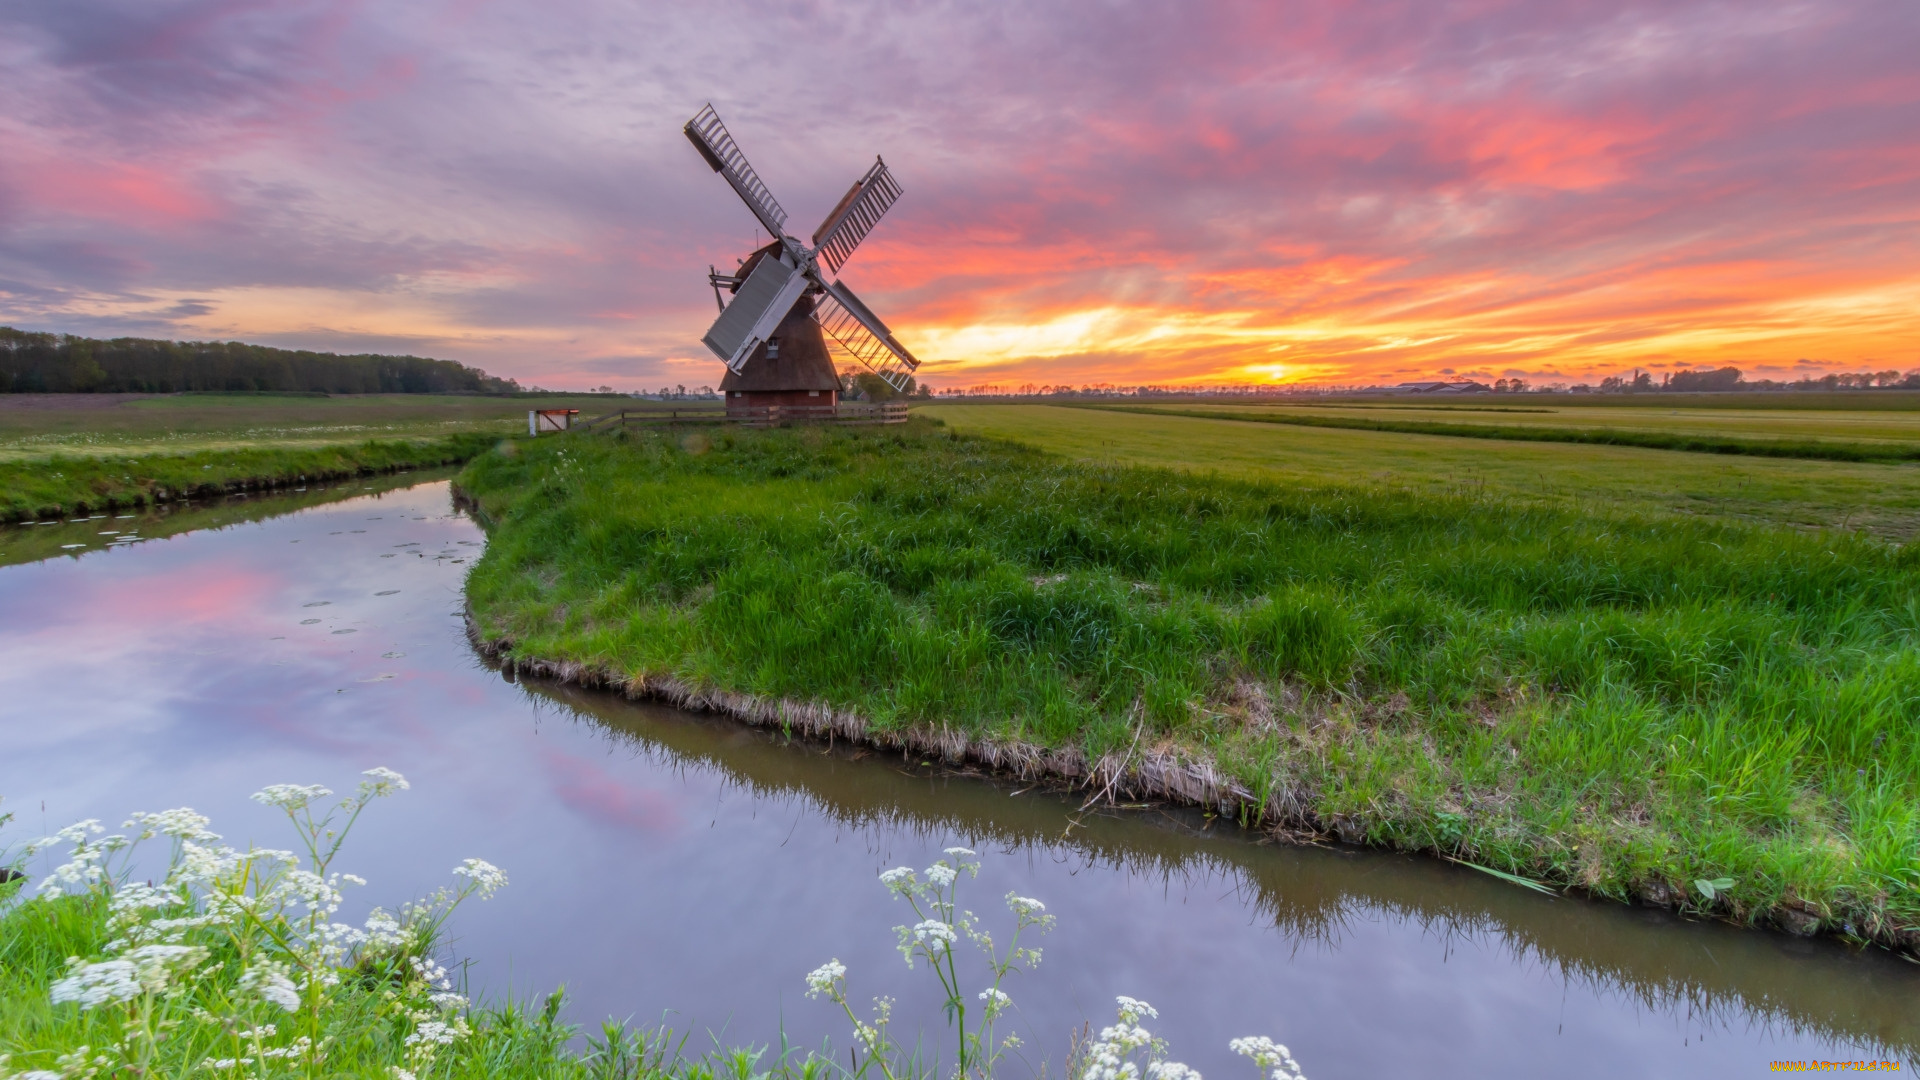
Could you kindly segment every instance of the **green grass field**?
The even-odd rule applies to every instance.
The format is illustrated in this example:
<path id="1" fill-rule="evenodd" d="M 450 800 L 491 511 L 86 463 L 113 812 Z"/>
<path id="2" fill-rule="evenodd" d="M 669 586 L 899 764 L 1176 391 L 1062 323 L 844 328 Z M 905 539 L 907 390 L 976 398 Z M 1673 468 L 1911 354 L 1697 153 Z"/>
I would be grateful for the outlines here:
<path id="1" fill-rule="evenodd" d="M 1662 427 L 1644 420 L 1635 424 L 1624 410 L 1573 417 L 1566 423 L 1537 419 L 1546 409 L 1416 409 L 1412 407 L 1288 407 L 1248 405 L 1237 407 L 1083 402 L 1069 407 L 1121 412 L 1306 427 L 1431 435 L 1487 440 L 1608 445 L 1714 454 L 1860 462 L 1920 462 L 1920 444 L 1896 438 L 1853 440 L 1829 437 L 1811 438 L 1788 429 L 1761 436 L 1715 429 L 1705 420 L 1693 424 L 1675 412 Z M 1502 422 L 1515 416 L 1538 421 L 1530 424 Z M 1747 417 L 1757 427 L 1758 417 Z"/>
<path id="2" fill-rule="evenodd" d="M 452 434 L 486 433 L 502 437 L 524 432 L 529 408 L 578 408 L 583 419 L 637 404 L 632 398 L 559 395 L 517 398 L 441 395 L 356 395 L 184 394 L 162 395 L 83 394 L 0 394 L 0 461 L 44 459 L 56 453 L 68 456 L 120 456 L 363 443 L 368 439 L 390 440 L 434 438 Z"/>
<path id="3" fill-rule="evenodd" d="M 1755 526 L 1748 520 L 1830 515 L 1836 476 L 1866 491 L 1899 469 L 1355 433 L 1037 407 L 938 406 L 952 429 L 919 420 L 903 428 L 574 436 L 481 455 L 458 478 L 492 520 L 490 547 L 469 580 L 469 603 L 484 632 L 521 656 L 596 665 L 624 677 L 670 676 L 699 687 L 829 704 L 858 714 L 873 732 L 930 729 L 1099 757 L 1148 751 L 1215 765 L 1288 815 L 1356 840 L 1435 852 L 1620 899 L 1635 896 L 1737 919 L 1768 919 L 1911 947 L 1920 939 L 1920 606 L 1915 554 L 1864 533 Z M 956 429 L 1003 433 L 1061 453 L 952 433 Z M 1743 477 L 1760 487 L 1732 506 L 1716 498 Z M 1676 481 L 1699 505 L 1692 514 L 1668 513 Z M 1510 451 L 1489 469 L 1487 448 Z"/>
<path id="4" fill-rule="evenodd" d="M 0 394 L 0 521 L 47 520 L 274 487 L 323 482 L 464 461 L 498 439 L 525 434 L 529 408 L 577 408 L 585 419 L 636 404 L 632 398 L 591 396 L 483 397 L 476 396 L 200 394 L 152 395 Z"/>
<path id="5" fill-rule="evenodd" d="M 1332 415 L 1371 420 L 1400 420 L 1531 428 L 1567 428 L 1738 437 L 1765 440 L 1810 440 L 1920 445 L 1920 410 L 1860 407 L 1855 409 L 1703 408 L 1694 405 L 1644 406 L 1586 406 L 1555 397 L 1540 401 L 1517 398 L 1510 403 L 1491 401 L 1474 406 L 1348 403 L 1303 406 L 1233 406 L 1209 411 L 1278 415 Z M 1870 398 L 1863 406 L 1877 404 Z"/>
<path id="6" fill-rule="evenodd" d="M 1307 488 L 1356 487 L 1445 496 L 1481 495 L 1588 512 L 1675 513 L 1696 517 L 1799 527 L 1863 530 L 1901 541 L 1920 533 L 1920 466 L 1766 458 L 1589 445 L 1500 441 L 1382 432 L 1299 427 L 1228 420 L 1030 405 L 941 404 L 916 410 L 963 432 L 1012 439 L 1077 460 L 1172 468 L 1236 479 Z M 1503 424 L 1512 414 L 1486 414 Z"/>

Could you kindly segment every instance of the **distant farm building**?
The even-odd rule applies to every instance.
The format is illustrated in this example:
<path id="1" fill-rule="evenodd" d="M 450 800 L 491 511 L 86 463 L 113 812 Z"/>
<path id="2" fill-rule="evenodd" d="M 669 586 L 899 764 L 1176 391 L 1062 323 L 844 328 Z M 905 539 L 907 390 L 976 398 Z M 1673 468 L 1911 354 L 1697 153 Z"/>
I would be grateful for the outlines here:
<path id="1" fill-rule="evenodd" d="M 1441 394 L 1491 393 L 1493 389 L 1488 385 L 1473 381 L 1464 380 L 1460 381 L 1438 382 L 1429 381 L 1401 383 L 1392 388 L 1392 393 Z"/>

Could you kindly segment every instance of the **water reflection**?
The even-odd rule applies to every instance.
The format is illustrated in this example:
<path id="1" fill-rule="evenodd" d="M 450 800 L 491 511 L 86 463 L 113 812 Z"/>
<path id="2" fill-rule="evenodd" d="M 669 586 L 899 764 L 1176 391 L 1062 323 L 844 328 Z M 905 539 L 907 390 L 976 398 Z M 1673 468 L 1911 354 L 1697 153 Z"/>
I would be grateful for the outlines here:
<path id="1" fill-rule="evenodd" d="M 1502 954 L 1515 966 L 1543 968 L 1570 984 L 1709 1031 L 1773 1037 L 1799 1029 L 1893 1054 L 1911 1054 L 1920 1043 L 1920 1013 L 1914 998 L 1920 972 L 1877 949 L 1860 954 L 1831 944 L 1683 920 L 1670 913 L 1564 898 L 1546 898 L 1428 858 L 1260 841 L 1192 810 L 1158 805 L 1137 810 L 1085 809 L 1082 795 L 984 774 L 961 775 L 923 765 L 913 757 L 846 746 L 828 747 L 563 685 L 533 682 L 527 690 L 608 731 L 617 742 L 661 768 L 714 770 L 757 799 L 797 799 L 846 829 L 904 830 L 930 839 L 961 833 L 1008 851 L 1035 851 L 1070 859 L 1082 870 L 1117 872 L 1173 890 L 1230 889 L 1252 917 L 1271 921 L 1295 956 L 1303 949 L 1334 953 L 1384 920 L 1418 927 L 1429 948 L 1443 955 L 1462 949 Z"/>
<path id="2" fill-rule="evenodd" d="M 363 496 L 0 571 L 0 790 L 24 820 L 14 840 L 78 819 L 186 804 L 208 811 L 233 842 L 285 843 L 272 816 L 244 796 L 266 782 L 324 782 L 344 790 L 361 768 L 385 764 L 409 774 L 415 789 L 380 808 L 341 866 L 371 879 L 365 902 L 389 902 L 439 886 L 462 856 L 482 856 L 507 868 L 514 883 L 490 903 L 462 911 L 455 946 L 476 986 L 494 994 L 569 985 L 574 1019 L 629 1015 L 731 1039 L 845 1040 L 844 1021 L 802 995 L 801 975 L 830 956 L 847 962 L 856 1000 L 887 993 L 902 999 L 902 1025 L 940 1029 L 920 973 L 902 966 L 888 929 L 904 916 L 873 878 L 896 863 L 923 866 L 956 839 L 988 854 L 970 902 L 984 916 L 1009 889 L 1044 899 L 1062 920 L 1041 968 L 1011 984 L 1032 1059 L 1061 1060 L 1072 1028 L 1105 1019 L 1118 992 L 1154 1000 L 1177 1056 L 1216 1078 L 1250 1075 L 1224 1049 L 1230 1037 L 1265 1032 L 1289 1043 L 1314 1076 L 1757 1072 L 1771 1059 L 1907 1055 L 1920 1040 L 1920 969 L 1888 957 L 1527 892 L 1429 860 L 1258 843 L 1180 811 L 1078 812 L 1079 800 L 986 778 L 946 775 L 891 755 L 797 743 L 723 722 L 558 686 L 510 683 L 477 662 L 461 631 L 461 579 L 484 539 L 436 483 Z"/>

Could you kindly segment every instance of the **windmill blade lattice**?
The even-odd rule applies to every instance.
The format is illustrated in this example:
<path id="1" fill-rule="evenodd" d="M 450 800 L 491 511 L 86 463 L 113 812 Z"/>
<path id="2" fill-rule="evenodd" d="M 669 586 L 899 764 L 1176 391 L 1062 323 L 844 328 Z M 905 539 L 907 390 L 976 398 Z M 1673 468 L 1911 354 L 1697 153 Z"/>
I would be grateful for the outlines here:
<path id="1" fill-rule="evenodd" d="M 875 165 L 852 187 L 813 235 L 817 256 L 830 272 L 837 273 L 855 248 L 874 227 L 887 210 L 899 199 L 904 191 L 888 170 L 883 160 L 876 158 Z"/>
<path id="2" fill-rule="evenodd" d="M 831 342 L 841 350 L 873 371 L 897 391 L 904 391 L 908 380 L 918 365 L 917 359 L 894 338 L 890 330 L 842 282 L 825 283 L 825 291 L 816 303 L 813 316 Z"/>
<path id="3" fill-rule="evenodd" d="M 787 214 L 755 172 L 709 103 L 682 129 L 715 172 L 721 172 L 773 237 L 783 236 Z"/>

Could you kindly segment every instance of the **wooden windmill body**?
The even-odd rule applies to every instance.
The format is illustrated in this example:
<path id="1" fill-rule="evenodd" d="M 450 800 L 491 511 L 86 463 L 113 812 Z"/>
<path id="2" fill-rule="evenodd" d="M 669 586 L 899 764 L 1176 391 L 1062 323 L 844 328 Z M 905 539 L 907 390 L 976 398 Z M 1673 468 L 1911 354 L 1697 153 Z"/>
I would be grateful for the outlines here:
<path id="1" fill-rule="evenodd" d="M 764 410 L 769 407 L 836 407 L 842 386 L 824 332 L 814 318 L 815 304 L 811 290 L 803 293 L 769 337 L 750 352 L 737 371 L 730 367 L 719 386 L 730 412 Z M 774 255 L 776 244 L 756 251 L 742 266 L 738 280 L 750 275 L 756 260 Z"/>

